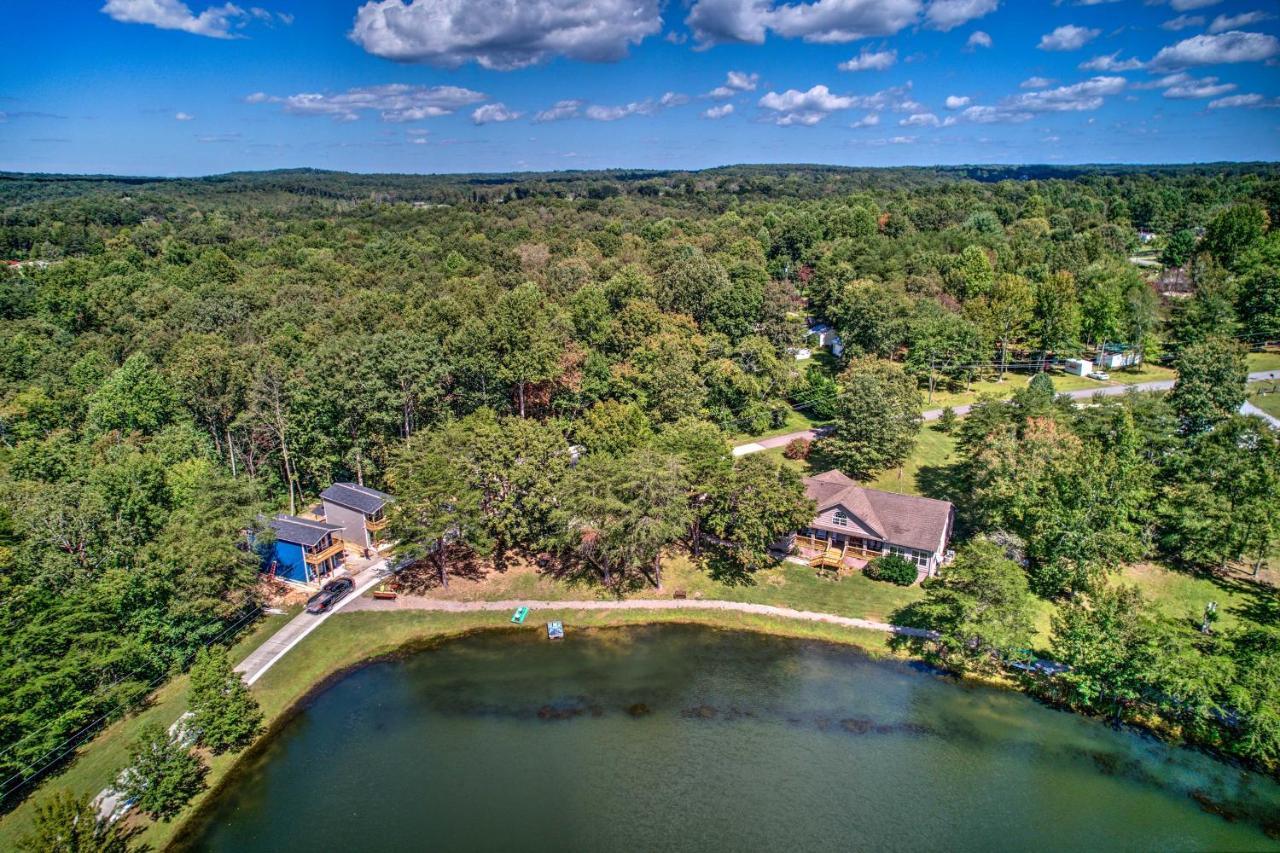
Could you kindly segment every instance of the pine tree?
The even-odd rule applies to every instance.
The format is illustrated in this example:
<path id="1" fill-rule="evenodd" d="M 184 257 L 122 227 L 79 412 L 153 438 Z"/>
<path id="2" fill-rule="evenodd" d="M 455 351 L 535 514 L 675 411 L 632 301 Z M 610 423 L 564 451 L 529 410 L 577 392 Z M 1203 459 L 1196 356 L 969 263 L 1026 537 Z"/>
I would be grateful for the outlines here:
<path id="1" fill-rule="evenodd" d="M 120 789 L 126 798 L 135 800 L 138 808 L 155 818 L 167 820 L 173 817 L 198 793 L 204 789 L 207 769 L 199 757 L 186 746 L 173 740 L 161 725 L 152 723 L 142 727 L 130 751 L 130 762 Z"/>
<path id="2" fill-rule="evenodd" d="M 191 685 L 190 702 L 193 727 L 199 734 L 200 743 L 216 753 L 247 745 L 258 732 L 262 719 L 262 714 L 254 697 L 250 694 L 239 673 L 234 671 L 224 648 L 201 649 L 190 672 Z"/>
<path id="3" fill-rule="evenodd" d="M 87 794 L 78 797 L 65 790 L 57 792 L 36 806 L 32 830 L 17 841 L 16 849 L 22 853 L 126 853 L 129 848 L 128 842 L 139 830 L 127 828 L 123 822 L 112 822 L 100 816 Z"/>

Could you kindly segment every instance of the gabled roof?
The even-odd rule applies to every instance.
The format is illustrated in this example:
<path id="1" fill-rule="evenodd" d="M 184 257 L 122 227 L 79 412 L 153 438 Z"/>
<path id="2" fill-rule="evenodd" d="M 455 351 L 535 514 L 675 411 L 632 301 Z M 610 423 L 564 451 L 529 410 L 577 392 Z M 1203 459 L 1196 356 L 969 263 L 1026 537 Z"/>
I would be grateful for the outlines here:
<path id="1" fill-rule="evenodd" d="M 279 514 L 268 523 L 275 532 L 277 540 L 305 546 L 313 546 L 319 543 L 326 534 L 342 530 L 342 526 L 329 524 L 322 522 L 309 520 L 285 514 Z"/>
<path id="2" fill-rule="evenodd" d="M 366 514 L 372 514 L 382 509 L 386 503 L 394 499 L 389 494 L 368 487 L 346 482 L 333 484 L 322 492 L 321 496 L 323 500 Z"/>
<path id="3" fill-rule="evenodd" d="M 937 549 L 950 523 L 952 504 L 946 501 L 869 489 L 861 486 L 837 469 L 804 479 L 807 495 L 817 503 L 819 513 L 841 505 L 853 514 L 882 540 L 893 544 L 932 552 Z"/>

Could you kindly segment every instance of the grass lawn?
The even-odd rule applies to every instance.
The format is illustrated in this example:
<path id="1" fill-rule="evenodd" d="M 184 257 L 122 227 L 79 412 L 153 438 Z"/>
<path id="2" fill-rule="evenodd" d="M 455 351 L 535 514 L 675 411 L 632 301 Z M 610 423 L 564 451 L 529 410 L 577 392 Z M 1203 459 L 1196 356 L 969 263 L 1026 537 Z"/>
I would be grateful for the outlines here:
<path id="1" fill-rule="evenodd" d="M 1105 382 L 1062 373 L 1050 373 L 1056 391 L 1060 393 L 1101 388 L 1107 386 L 1121 386 L 1176 378 L 1175 370 L 1153 365 L 1142 365 L 1136 369 L 1112 371 L 1110 380 Z M 1003 381 L 979 381 L 972 383 L 969 390 L 956 392 L 948 391 L 935 391 L 932 402 L 928 401 L 927 391 L 924 410 L 937 409 L 947 406 L 953 407 L 974 403 L 981 394 L 991 394 L 1003 398 L 1010 397 L 1029 383 L 1032 375 L 1024 373 L 1008 373 Z"/>
<path id="2" fill-rule="evenodd" d="M 905 494 L 939 496 L 946 495 L 945 468 L 956 461 L 956 441 L 953 436 L 939 431 L 935 426 L 926 424 L 921 428 L 916 446 L 912 454 L 901 467 L 882 472 L 878 477 L 864 484 L 868 487 Z M 794 468 L 806 477 L 829 470 L 833 467 L 820 452 L 812 452 L 807 460 L 790 460 L 783 456 L 783 448 L 774 448 L 761 452 L 766 456 L 777 459 Z"/>
<path id="3" fill-rule="evenodd" d="M 1274 417 L 1280 417 L 1280 381 L 1269 381 L 1264 381 L 1251 383 L 1249 387 L 1249 401 L 1262 410 Z"/>
<path id="4" fill-rule="evenodd" d="M 1256 352 L 1247 353 L 1247 362 L 1249 372 L 1258 372 L 1272 370 L 1280 371 L 1280 351 L 1274 351 Z"/>
<path id="5" fill-rule="evenodd" d="M 729 437 L 731 443 L 738 444 L 745 443 L 749 441 L 811 429 L 824 425 L 827 421 L 814 418 L 808 411 L 790 409 L 785 423 L 781 426 L 756 435 L 743 432 L 731 433 Z"/>
<path id="6" fill-rule="evenodd" d="M 155 722 L 167 727 L 186 711 L 189 681 L 185 674 L 167 682 L 155 692 L 145 708 L 114 723 L 78 751 L 72 763 L 60 773 L 46 778 L 39 789 L 0 821 L 0 850 L 13 850 L 17 839 L 29 830 L 34 813 L 33 805 L 49 792 L 62 789 L 94 795 L 110 785 L 127 762 L 128 748 L 142 725 Z M 285 614 L 265 616 L 231 648 L 231 658 L 236 662 L 242 660 L 291 618 L 299 608 Z M 232 756 L 214 757 L 211 763 L 211 779 L 228 768 L 232 762 Z M 167 837 L 166 826 L 162 824 L 147 832 L 143 840 L 156 845 L 156 839 Z"/>
<path id="7" fill-rule="evenodd" d="M 662 590 L 642 589 L 627 594 L 627 599 L 670 598 L 674 590 L 683 590 L 691 599 L 726 600 L 825 612 L 843 616 L 888 621 L 895 610 L 922 598 L 920 587 L 902 587 L 869 579 L 858 572 L 835 581 L 817 577 L 815 571 L 807 566 L 788 562 L 757 572 L 745 584 L 720 581 L 694 566 L 685 554 L 676 554 L 664 559 Z M 448 590 L 432 589 L 429 594 L 434 598 L 466 601 L 524 599 L 553 601 L 572 600 L 606 600 L 612 597 L 595 585 L 566 583 L 538 573 L 530 565 L 518 564 L 503 572 L 491 571 L 476 579 L 452 579 Z"/>

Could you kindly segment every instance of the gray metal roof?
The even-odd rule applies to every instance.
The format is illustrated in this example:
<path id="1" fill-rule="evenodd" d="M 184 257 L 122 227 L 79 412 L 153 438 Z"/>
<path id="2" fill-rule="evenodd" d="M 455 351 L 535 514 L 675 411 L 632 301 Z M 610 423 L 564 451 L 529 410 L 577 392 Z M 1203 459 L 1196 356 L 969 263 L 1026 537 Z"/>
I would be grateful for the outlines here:
<path id="1" fill-rule="evenodd" d="M 346 482 L 332 484 L 322 492 L 321 496 L 323 500 L 366 514 L 372 514 L 382 509 L 392 498 L 389 494 L 368 487 Z"/>
<path id="2" fill-rule="evenodd" d="M 277 540 L 307 546 L 313 546 L 319 543 L 326 534 L 342 530 L 341 526 L 328 524 L 324 522 L 314 521 L 284 514 L 280 514 L 270 521 L 270 526 L 275 532 Z"/>

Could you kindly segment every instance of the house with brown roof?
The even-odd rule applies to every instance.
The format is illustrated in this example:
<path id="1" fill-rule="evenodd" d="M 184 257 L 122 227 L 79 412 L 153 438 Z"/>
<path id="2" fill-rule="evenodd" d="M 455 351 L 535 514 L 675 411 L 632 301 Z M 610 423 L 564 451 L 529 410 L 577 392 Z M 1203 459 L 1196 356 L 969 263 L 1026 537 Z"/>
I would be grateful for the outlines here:
<path id="1" fill-rule="evenodd" d="M 860 567 L 875 556 L 897 554 L 916 564 L 923 576 L 933 576 L 947 551 L 954 523 L 954 508 L 950 502 L 865 488 L 836 469 L 804 479 L 807 495 L 817 503 L 817 513 L 810 526 L 797 532 L 786 545 L 788 550 L 798 548 L 803 556 L 823 556 L 837 549 L 841 564 Z"/>

